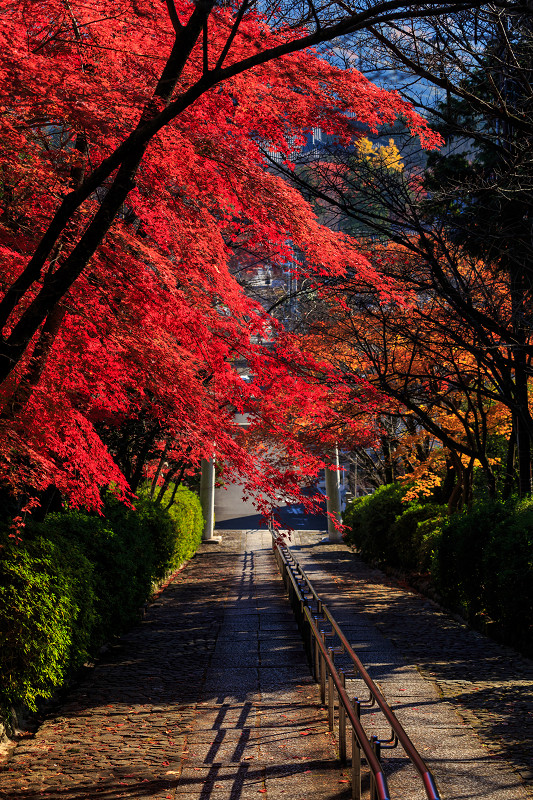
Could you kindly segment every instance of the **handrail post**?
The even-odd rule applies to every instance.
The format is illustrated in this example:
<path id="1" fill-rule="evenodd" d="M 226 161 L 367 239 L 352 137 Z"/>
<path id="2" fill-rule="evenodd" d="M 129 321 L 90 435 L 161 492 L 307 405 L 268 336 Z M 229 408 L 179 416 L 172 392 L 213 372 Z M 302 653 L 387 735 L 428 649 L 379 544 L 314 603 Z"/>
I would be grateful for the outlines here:
<path id="1" fill-rule="evenodd" d="M 379 762 L 381 762 L 381 745 L 379 740 L 376 735 L 372 735 L 371 740 L 371 745 L 374 752 Z M 378 795 L 376 783 L 373 775 L 371 774 L 370 778 L 371 784 L 371 789 L 370 800 L 378 800 Z"/>
<path id="2" fill-rule="evenodd" d="M 330 731 L 333 732 L 334 728 L 334 691 L 333 676 L 330 671 L 328 674 L 328 726 Z M 332 652 L 331 648 L 328 648 L 328 654 L 331 660 L 332 658 Z"/>
<path id="3" fill-rule="evenodd" d="M 347 759 L 346 754 L 346 712 L 343 701 L 339 700 L 339 758 L 342 764 L 345 764 Z M 339 672 L 342 682 L 344 689 L 346 685 L 345 673 L 340 669 Z"/>
<path id="4" fill-rule="evenodd" d="M 320 693 L 321 703 L 323 707 L 325 705 L 326 697 L 326 665 L 324 657 L 321 651 L 320 656 Z M 322 629 L 320 632 L 322 638 L 325 644 L 325 633 Z"/>
<path id="5" fill-rule="evenodd" d="M 305 607 L 308 607 L 308 603 L 305 597 L 301 600 L 300 607 L 300 612 L 301 618 L 299 627 L 301 631 L 306 655 L 309 664 L 313 667 L 314 640 L 312 632 L 305 614 Z"/>
<path id="6" fill-rule="evenodd" d="M 317 684 L 320 680 L 320 653 L 318 641 L 314 636 L 314 651 L 315 655 L 314 660 L 314 677 Z"/>
<path id="7" fill-rule="evenodd" d="M 361 752 L 354 728 L 352 726 L 352 800 L 361 800 Z M 353 706 L 357 717 L 360 718 L 360 703 L 357 697 L 353 699 Z"/>

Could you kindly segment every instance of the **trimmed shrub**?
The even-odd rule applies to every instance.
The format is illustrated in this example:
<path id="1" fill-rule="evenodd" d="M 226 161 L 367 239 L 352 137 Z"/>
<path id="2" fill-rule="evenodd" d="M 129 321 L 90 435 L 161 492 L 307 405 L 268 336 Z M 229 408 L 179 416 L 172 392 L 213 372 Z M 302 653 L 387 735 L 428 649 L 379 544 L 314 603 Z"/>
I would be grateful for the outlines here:
<path id="1" fill-rule="evenodd" d="M 390 529 L 395 520 L 403 511 L 402 500 L 408 488 L 399 484 L 389 484 L 378 488 L 373 494 L 355 500 L 350 511 L 352 522 L 352 531 L 346 535 L 346 540 L 359 550 L 363 558 L 374 562 L 383 563 L 387 562 L 390 551 Z"/>
<path id="2" fill-rule="evenodd" d="M 178 566 L 184 559 L 175 564 L 174 552 L 179 546 L 181 534 L 180 526 L 165 509 L 151 500 L 148 495 L 141 494 L 135 502 L 135 512 L 150 545 L 151 565 L 151 581 L 159 581 L 171 570 Z M 196 549 L 190 553 L 189 557 L 193 555 Z"/>
<path id="3" fill-rule="evenodd" d="M 140 491 L 134 507 L 144 527 L 149 532 L 153 550 L 154 563 L 153 574 L 154 580 L 159 580 L 176 569 L 185 561 L 192 557 L 201 543 L 204 522 L 199 497 L 185 486 L 179 486 L 175 492 L 172 483 L 161 501 L 156 503 L 151 498 L 147 488 Z M 173 495 L 173 506 L 167 507 Z"/>
<path id="4" fill-rule="evenodd" d="M 96 601 L 96 621 L 91 634 L 91 650 L 94 651 L 110 637 L 119 633 L 138 618 L 140 608 L 149 595 L 152 582 L 153 553 L 148 534 L 143 528 L 134 511 L 108 498 L 105 509 L 105 519 L 75 511 L 49 515 L 39 526 L 41 534 L 58 543 L 65 542 L 79 547 L 89 561 L 95 565 L 93 584 Z"/>
<path id="5" fill-rule="evenodd" d="M 344 537 L 346 541 L 353 544 L 353 532 L 354 516 L 358 507 L 364 500 L 365 496 L 353 498 L 347 505 L 343 514 L 343 522 L 345 529 Z"/>
<path id="6" fill-rule="evenodd" d="M 192 557 L 200 545 L 202 538 L 204 523 L 200 502 L 197 495 L 184 486 L 180 486 L 174 498 L 174 504 L 167 510 L 173 522 L 177 533 L 174 549 L 169 563 L 171 569 L 175 569 L 184 561 Z"/>
<path id="7" fill-rule="evenodd" d="M 402 502 L 408 488 L 401 484 L 392 484 L 378 488 L 375 493 L 355 500 L 348 506 L 344 517 L 345 525 L 351 524 L 345 539 L 358 548 L 365 559 L 398 568 L 407 572 L 427 572 L 430 568 L 433 556 L 440 537 L 442 525 L 446 515 L 445 507 L 432 503 Z"/>
<path id="8" fill-rule="evenodd" d="M 445 506 L 415 502 L 401 503 L 406 488 L 396 485 L 380 487 L 373 495 L 355 500 L 346 511 L 345 522 L 352 520 L 345 539 L 357 547 L 366 560 L 398 568 L 408 573 L 428 571 L 441 600 L 448 608 L 459 613 L 472 624 L 529 655 L 533 655 L 533 499 L 517 501 L 480 500 L 470 509 L 447 518 Z"/>
<path id="9" fill-rule="evenodd" d="M 518 503 L 513 514 L 508 516 L 488 538 L 483 554 L 484 604 L 487 615 L 498 627 L 498 635 L 531 655 L 533 651 L 533 500 L 529 498 Z"/>
<path id="10" fill-rule="evenodd" d="M 407 572 L 429 572 L 433 556 L 441 534 L 442 527 L 446 514 L 445 506 L 429 503 L 411 502 L 403 505 L 403 509 L 391 525 L 388 538 L 391 547 L 386 562 Z"/>
<path id="11" fill-rule="evenodd" d="M 174 505 L 168 510 L 152 502 L 146 493 L 139 497 L 134 510 L 121 504 L 110 494 L 106 499 L 104 518 L 75 511 L 48 515 L 43 522 L 29 522 L 24 531 L 22 541 L 16 542 L 5 532 L 0 534 L 0 634 L 2 641 L 0 652 L 0 706 L 5 710 L 11 706 L 24 704 L 35 711 L 37 698 L 48 697 L 64 680 L 68 672 L 84 663 L 107 640 L 120 633 L 138 618 L 140 608 L 150 596 L 153 584 L 193 555 L 201 541 L 203 522 L 199 499 L 185 487 L 176 492 Z"/>
<path id="12" fill-rule="evenodd" d="M 473 619 L 483 611 L 483 552 L 491 531 L 498 528 L 508 514 L 504 503 L 497 501 L 490 501 L 477 504 L 472 510 L 454 514 L 444 525 L 433 570 L 433 577 L 440 595 L 447 606 L 458 612 L 468 619 Z"/>
<path id="13" fill-rule="evenodd" d="M 472 623 L 492 633 L 502 640 L 519 648 L 530 655 L 533 651 L 533 499 L 521 501 L 482 501 L 471 510 L 453 516 L 444 527 L 433 570 L 436 586 L 445 603 Z"/>
<path id="14" fill-rule="evenodd" d="M 95 616 L 92 582 L 93 567 L 77 548 L 54 543 L 40 537 L 23 544 L 15 544 L 5 537 L 3 541 L 0 562 L 0 634 L 2 641 L 0 652 L 0 667 L 1 683 L 0 704 L 5 708 L 11 705 L 24 704 L 35 711 L 37 698 L 50 696 L 54 687 L 61 683 L 69 666 L 78 666 L 86 660 L 90 642 L 90 634 Z"/>
<path id="15" fill-rule="evenodd" d="M 419 560 L 418 569 L 422 572 L 432 572 L 439 546 L 443 527 L 447 520 L 447 510 L 445 506 L 440 506 L 441 513 L 418 522 L 417 533 L 420 540 Z"/>

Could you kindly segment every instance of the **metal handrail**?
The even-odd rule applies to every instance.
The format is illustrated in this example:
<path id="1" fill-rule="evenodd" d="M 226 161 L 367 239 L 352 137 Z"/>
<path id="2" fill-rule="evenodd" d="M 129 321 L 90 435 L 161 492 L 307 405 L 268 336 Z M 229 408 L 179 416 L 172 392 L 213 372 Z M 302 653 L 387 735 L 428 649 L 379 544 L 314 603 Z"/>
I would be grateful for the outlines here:
<path id="1" fill-rule="evenodd" d="M 345 712 L 352 726 L 359 747 L 363 752 L 367 762 L 372 772 L 379 800 L 390 800 L 387 782 L 379 760 L 377 756 L 351 703 L 330 655 L 321 638 L 318 630 L 308 607 L 303 610 L 319 647 L 327 669 L 332 678 L 340 700 L 345 708 Z"/>
<path id="2" fill-rule="evenodd" d="M 350 644 L 327 606 L 319 596 L 299 563 L 285 543 L 274 540 L 273 545 L 277 561 L 303 636 L 313 668 L 314 676 L 321 688 L 321 701 L 325 703 L 326 679 L 328 683 L 328 695 L 329 727 L 333 730 L 334 705 L 333 686 L 339 699 L 339 736 L 341 761 L 346 759 L 346 717 L 352 728 L 352 796 L 354 800 L 361 800 L 360 764 L 362 750 L 371 774 L 371 800 L 390 800 L 387 782 L 380 763 L 381 750 L 395 747 L 399 742 L 421 778 L 428 800 L 440 800 L 433 776 L 385 699 Z M 327 647 L 326 638 L 336 636 L 341 644 L 342 651 L 348 655 L 356 671 L 370 692 L 369 701 L 350 700 L 344 685 L 344 674 L 336 669 L 332 649 Z M 391 740 L 381 741 L 374 735 L 369 740 L 359 718 L 360 706 L 375 704 L 380 708 L 391 729 Z M 320 630 L 317 624 L 318 619 L 331 626 L 331 632 Z M 309 594 L 316 605 L 316 614 L 311 613 Z"/>

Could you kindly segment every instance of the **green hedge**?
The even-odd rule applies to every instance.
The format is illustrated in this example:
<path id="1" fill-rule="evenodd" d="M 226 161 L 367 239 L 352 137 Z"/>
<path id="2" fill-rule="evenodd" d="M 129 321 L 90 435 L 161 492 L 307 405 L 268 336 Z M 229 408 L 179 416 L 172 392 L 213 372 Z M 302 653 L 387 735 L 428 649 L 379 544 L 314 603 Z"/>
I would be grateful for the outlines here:
<path id="1" fill-rule="evenodd" d="M 408 574 L 421 573 L 429 574 L 431 582 L 444 604 L 476 626 L 528 654 L 533 655 L 533 499 L 518 501 L 479 501 L 470 510 L 447 517 L 445 507 L 430 503 L 402 502 L 406 492 L 405 486 L 392 484 L 378 489 L 374 494 L 355 500 L 347 509 L 344 520 L 347 527 L 346 540 L 357 547 L 364 559 L 401 570 Z"/>
<path id="2" fill-rule="evenodd" d="M 454 515 L 444 527 L 433 570 L 435 584 L 446 605 L 455 610 L 475 625 L 529 654 L 533 655 L 533 499 L 519 501 L 484 501 L 477 504 L 470 511 Z"/>
<path id="3" fill-rule="evenodd" d="M 430 567 L 432 556 L 440 535 L 440 530 L 446 509 L 433 503 L 403 502 L 408 488 L 401 484 L 389 484 L 379 488 L 372 494 L 355 500 L 348 506 L 344 515 L 344 522 L 347 527 L 346 542 L 355 545 L 365 560 L 398 568 L 408 572 L 427 572 Z"/>
<path id="4" fill-rule="evenodd" d="M 95 621 L 93 580 L 93 565 L 76 549 L 38 537 L 33 541 L 18 545 L 9 539 L 3 541 L 0 563 L 0 636 L 2 644 L 0 649 L 1 701 L 4 707 L 24 702 L 33 711 L 38 697 L 49 697 L 54 687 L 62 682 L 66 666 L 77 667 L 86 659 L 89 651 L 91 631 Z"/>
<path id="5" fill-rule="evenodd" d="M 4 530 L 0 537 L 0 706 L 5 710 L 11 706 L 24 704 L 33 710 L 39 697 L 49 697 L 54 689 L 62 683 L 68 673 L 85 662 L 105 642 L 138 619 L 140 609 L 150 596 L 153 584 L 193 555 L 201 541 L 203 522 L 199 499 L 184 486 L 177 491 L 175 505 L 168 510 L 152 502 L 147 495 L 141 494 L 134 509 L 128 509 L 110 495 L 106 498 L 104 518 L 75 511 L 49 515 L 42 523 L 30 522 L 24 531 L 22 542 L 17 542 Z"/>
<path id="6" fill-rule="evenodd" d="M 348 512 L 351 523 L 351 529 L 346 536 L 346 540 L 356 546 L 361 553 L 362 557 L 373 562 L 382 562 L 386 561 L 391 550 L 390 543 L 390 529 L 396 518 L 402 511 L 402 500 L 407 490 L 399 484 L 390 484 L 379 488 L 372 494 L 354 501 Z"/>
<path id="7" fill-rule="evenodd" d="M 171 569 L 175 569 L 184 561 L 190 558 L 197 550 L 202 538 L 204 522 L 200 504 L 196 495 L 184 487 L 179 487 L 174 497 L 174 502 L 167 512 L 178 535 L 173 538 L 173 545 L 168 551 L 167 561 Z M 165 507 L 173 493 L 172 486 L 163 498 L 161 506 Z"/>
<path id="8" fill-rule="evenodd" d="M 442 529 L 446 516 L 446 508 L 440 504 L 411 502 L 405 504 L 401 512 L 396 518 L 389 531 L 393 565 L 404 571 L 410 573 L 427 573 L 431 570 L 436 550 L 439 545 Z"/>

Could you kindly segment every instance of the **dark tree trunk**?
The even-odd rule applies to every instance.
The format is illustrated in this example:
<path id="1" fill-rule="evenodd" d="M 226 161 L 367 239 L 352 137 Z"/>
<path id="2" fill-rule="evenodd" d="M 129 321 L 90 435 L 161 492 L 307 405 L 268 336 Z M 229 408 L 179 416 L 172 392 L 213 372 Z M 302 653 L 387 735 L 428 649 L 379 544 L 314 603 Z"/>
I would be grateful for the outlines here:
<path id="1" fill-rule="evenodd" d="M 516 411 L 516 439 L 518 470 L 519 496 L 524 497 L 531 494 L 531 416 L 529 410 L 527 363 L 527 358 L 525 350 L 526 336 L 524 329 L 524 314 L 523 305 L 525 296 L 524 279 L 522 275 L 511 275 L 511 296 L 515 344 L 512 353 L 514 368 L 514 388 Z"/>
<path id="2" fill-rule="evenodd" d="M 511 432 L 508 440 L 506 457 L 504 482 L 502 495 L 504 500 L 508 499 L 511 495 L 515 486 L 516 475 L 515 470 L 516 431 L 516 418 L 514 414 Z"/>

